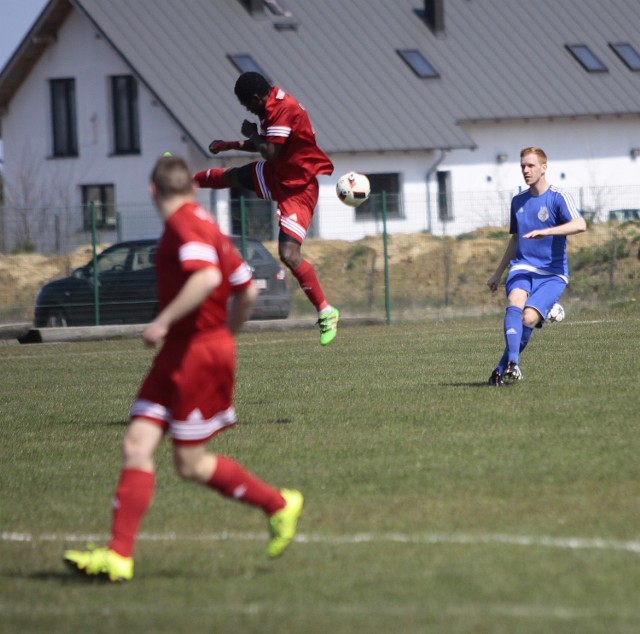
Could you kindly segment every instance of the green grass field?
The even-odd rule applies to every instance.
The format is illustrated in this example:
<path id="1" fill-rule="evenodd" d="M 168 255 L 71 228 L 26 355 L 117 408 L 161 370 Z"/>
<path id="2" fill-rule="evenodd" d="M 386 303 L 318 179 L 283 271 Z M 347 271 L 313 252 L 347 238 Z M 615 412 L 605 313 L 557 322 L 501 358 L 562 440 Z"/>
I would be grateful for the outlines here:
<path id="1" fill-rule="evenodd" d="M 0 347 L 0 529 L 0 633 L 206 632 L 303 634 L 380 633 L 637 633 L 640 629 L 640 556 L 639 311 L 623 310 L 597 314 L 568 315 L 566 321 L 537 331 L 521 360 L 525 381 L 514 387 L 494 389 L 485 384 L 502 348 L 501 318 L 342 328 L 334 344 L 323 350 L 313 330 L 243 334 L 239 340 L 239 368 L 236 401 L 240 424 L 212 442 L 213 449 L 234 457 L 273 484 L 301 488 L 307 500 L 298 538 L 282 558 L 270 563 L 265 557 L 267 521 L 259 511 L 179 480 L 173 472 L 168 442 L 158 454 L 158 486 L 136 550 L 136 576 L 130 584 L 111 585 L 71 575 L 61 561 L 63 549 L 107 540 L 111 518 L 110 502 L 119 470 L 120 445 L 129 405 L 152 356 L 137 340 Z"/>

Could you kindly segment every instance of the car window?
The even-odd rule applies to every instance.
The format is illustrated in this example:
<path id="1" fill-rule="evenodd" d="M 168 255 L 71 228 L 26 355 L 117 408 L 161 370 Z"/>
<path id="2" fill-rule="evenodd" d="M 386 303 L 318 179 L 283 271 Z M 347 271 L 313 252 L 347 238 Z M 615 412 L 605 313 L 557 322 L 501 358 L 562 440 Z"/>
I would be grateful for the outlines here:
<path id="1" fill-rule="evenodd" d="M 156 244 L 151 244 L 149 245 L 143 245 L 136 248 L 133 255 L 132 264 L 132 271 L 138 271 L 153 268 L 155 261 Z"/>
<path id="2" fill-rule="evenodd" d="M 121 271 L 126 269 L 128 257 L 129 257 L 130 249 L 127 245 L 127 247 L 116 248 L 101 254 L 98 259 L 98 273 L 100 274 L 115 271 Z"/>

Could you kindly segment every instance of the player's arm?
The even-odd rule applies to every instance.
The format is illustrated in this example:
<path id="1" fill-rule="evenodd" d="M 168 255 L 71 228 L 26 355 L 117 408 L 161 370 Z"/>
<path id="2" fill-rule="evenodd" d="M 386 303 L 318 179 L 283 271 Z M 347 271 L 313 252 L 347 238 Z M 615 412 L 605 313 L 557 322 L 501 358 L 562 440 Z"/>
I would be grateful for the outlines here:
<path id="1" fill-rule="evenodd" d="M 230 301 L 227 325 L 229 329 L 233 334 L 237 334 L 240 330 L 242 326 L 248 318 L 259 294 L 259 290 L 252 280 L 248 285 L 237 291 L 233 294 Z"/>
<path id="2" fill-rule="evenodd" d="M 222 275 L 219 268 L 212 266 L 208 266 L 192 273 L 176 296 L 143 331 L 142 336 L 147 345 L 154 346 L 164 339 L 172 324 L 194 311 L 220 284 L 222 280 Z"/>
<path id="3" fill-rule="evenodd" d="M 260 135 L 256 124 L 244 119 L 241 129 L 242 134 L 248 138 L 243 142 L 243 146 L 247 151 L 258 152 L 266 161 L 274 160 L 279 156 L 282 146 L 278 144 L 269 141 L 264 137 Z"/>
<path id="4" fill-rule="evenodd" d="M 485 284 L 493 291 L 497 290 L 499 283 L 506 268 L 515 255 L 517 244 L 517 234 L 513 233 L 508 243 L 502 258 L 499 263 L 494 273 Z"/>
<path id="5" fill-rule="evenodd" d="M 532 231 L 522 236 L 523 238 L 530 239 L 540 238 L 548 236 L 565 236 L 574 235 L 586 231 L 587 227 L 586 221 L 581 217 L 572 218 L 569 222 L 556 226 Z"/>

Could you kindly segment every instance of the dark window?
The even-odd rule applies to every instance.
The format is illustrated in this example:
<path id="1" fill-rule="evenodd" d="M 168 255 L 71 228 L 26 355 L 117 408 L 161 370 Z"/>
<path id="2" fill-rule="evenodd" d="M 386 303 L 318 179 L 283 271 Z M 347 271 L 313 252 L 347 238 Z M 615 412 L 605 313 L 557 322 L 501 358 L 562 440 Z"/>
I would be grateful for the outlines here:
<path id="1" fill-rule="evenodd" d="M 397 50 L 397 52 L 418 77 L 423 78 L 430 78 L 439 77 L 438 73 L 435 69 L 423 55 L 419 50 Z"/>
<path id="2" fill-rule="evenodd" d="M 589 72 L 607 72 L 608 70 L 604 64 L 591 50 L 588 46 L 581 44 L 576 45 L 565 45 L 565 46 L 578 62 Z"/>
<path id="3" fill-rule="evenodd" d="M 83 229 L 89 231 L 92 227 L 92 209 L 95 209 L 96 229 L 114 229 L 116 225 L 115 200 L 115 190 L 113 184 L 105 184 L 103 185 L 88 185 L 82 186 L 83 220 Z"/>
<path id="4" fill-rule="evenodd" d="M 230 205 L 232 228 L 232 233 L 241 235 L 244 227 L 245 234 L 263 240 L 271 240 L 275 237 L 273 224 L 275 215 L 273 211 L 271 201 L 259 198 L 253 191 L 244 189 L 230 188 Z"/>
<path id="5" fill-rule="evenodd" d="M 136 78 L 129 76 L 113 76 L 111 80 L 113 110 L 114 154 L 131 154 L 140 152 L 140 137 L 138 107 L 138 94 Z"/>
<path id="6" fill-rule="evenodd" d="M 55 79 L 50 81 L 53 153 L 53 157 L 74 157 L 78 155 L 76 108 L 75 79 Z"/>
<path id="7" fill-rule="evenodd" d="M 256 72 L 269 79 L 268 75 L 265 72 L 255 61 L 251 55 L 247 54 L 238 54 L 234 55 L 227 55 L 228 58 L 241 73 L 250 72 Z"/>
<path id="8" fill-rule="evenodd" d="M 448 222 L 453 220 L 453 212 L 451 196 L 451 171 L 437 171 L 438 200 L 438 217 L 441 222 Z"/>
<path id="9" fill-rule="evenodd" d="M 400 178 L 398 173 L 386 173 L 370 174 L 366 174 L 370 182 L 371 190 L 370 198 L 364 203 L 355 209 L 355 216 L 356 220 L 361 220 L 382 219 L 383 203 L 386 203 L 386 212 L 387 218 L 399 218 L 403 217 L 402 208 L 402 201 L 400 191 Z"/>
<path id="10" fill-rule="evenodd" d="M 609 45 L 630 70 L 635 71 L 640 71 L 640 54 L 630 43 L 620 43 L 616 44 L 610 43 Z"/>

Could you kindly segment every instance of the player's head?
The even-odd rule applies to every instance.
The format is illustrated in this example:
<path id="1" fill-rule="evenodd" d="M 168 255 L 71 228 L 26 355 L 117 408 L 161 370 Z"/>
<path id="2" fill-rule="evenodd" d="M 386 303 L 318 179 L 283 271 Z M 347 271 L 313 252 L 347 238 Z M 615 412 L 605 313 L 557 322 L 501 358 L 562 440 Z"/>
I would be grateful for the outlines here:
<path id="1" fill-rule="evenodd" d="M 237 79 L 234 90 L 237 97 L 241 104 L 250 112 L 261 117 L 264 112 L 264 105 L 271 88 L 269 81 L 262 75 L 256 72 L 245 72 Z"/>
<path id="2" fill-rule="evenodd" d="M 187 196 L 192 194 L 193 190 L 193 182 L 192 177 L 185 160 L 177 156 L 163 156 L 158 159 L 151 174 L 151 191 L 153 198 L 159 202 L 163 201 L 175 196 Z"/>
<path id="3" fill-rule="evenodd" d="M 533 146 L 532 147 L 528 147 L 521 150 L 520 155 L 521 160 L 525 155 L 530 154 L 535 154 L 538 158 L 540 164 L 547 164 L 547 156 L 543 149 Z"/>
<path id="4" fill-rule="evenodd" d="M 547 155 L 541 148 L 533 146 L 522 149 L 520 153 L 520 165 L 524 180 L 529 187 L 534 187 L 539 183 L 545 183 L 545 175 L 547 168 Z"/>

